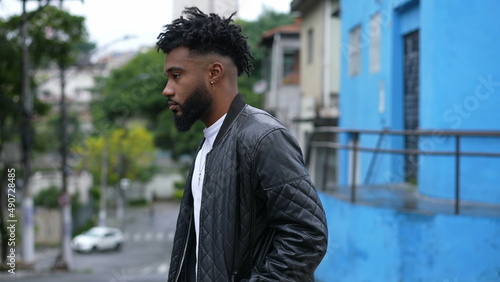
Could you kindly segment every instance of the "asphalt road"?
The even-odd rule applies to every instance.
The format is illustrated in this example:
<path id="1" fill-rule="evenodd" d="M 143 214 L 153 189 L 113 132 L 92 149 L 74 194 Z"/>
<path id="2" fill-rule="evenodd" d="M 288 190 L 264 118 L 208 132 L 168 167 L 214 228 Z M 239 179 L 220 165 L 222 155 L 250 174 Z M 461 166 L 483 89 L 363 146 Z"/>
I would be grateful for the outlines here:
<path id="1" fill-rule="evenodd" d="M 151 219 L 147 208 L 126 209 L 124 220 L 120 222 L 111 220 L 109 225 L 119 227 L 125 235 L 125 241 L 121 251 L 110 251 L 85 254 L 73 252 L 73 267 L 71 272 L 61 272 L 55 273 L 48 270 L 58 252 L 57 248 L 40 251 L 37 255 L 37 272 L 27 272 L 9 276 L 8 279 L 20 281 L 57 282 L 141 282 L 166 281 L 169 268 L 170 257 L 176 220 L 179 207 L 177 203 L 169 203 L 161 202 L 155 204 L 155 216 Z"/>

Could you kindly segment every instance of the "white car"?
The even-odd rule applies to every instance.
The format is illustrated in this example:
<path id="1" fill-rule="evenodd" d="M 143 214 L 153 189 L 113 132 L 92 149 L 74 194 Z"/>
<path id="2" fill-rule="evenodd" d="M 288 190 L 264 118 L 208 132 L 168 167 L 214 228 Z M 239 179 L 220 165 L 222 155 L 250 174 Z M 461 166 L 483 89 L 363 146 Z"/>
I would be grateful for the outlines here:
<path id="1" fill-rule="evenodd" d="M 108 250 L 114 249 L 119 250 L 123 244 L 123 240 L 124 241 L 122 232 L 119 229 L 106 227 L 94 227 L 83 233 L 74 237 L 72 241 L 72 249 L 76 251 L 82 252 L 86 252 Z"/>

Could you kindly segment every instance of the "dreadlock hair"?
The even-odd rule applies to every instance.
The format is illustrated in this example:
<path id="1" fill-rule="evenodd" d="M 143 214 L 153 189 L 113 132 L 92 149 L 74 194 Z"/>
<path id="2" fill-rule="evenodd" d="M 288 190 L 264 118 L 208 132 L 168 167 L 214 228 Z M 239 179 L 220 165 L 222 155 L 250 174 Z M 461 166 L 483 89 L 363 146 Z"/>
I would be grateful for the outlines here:
<path id="1" fill-rule="evenodd" d="M 160 33 L 156 44 L 158 52 L 161 49 L 165 54 L 176 48 L 182 46 L 187 47 L 190 51 L 190 55 L 198 55 L 217 54 L 222 56 L 231 58 L 237 68 L 239 77 L 244 71 L 249 77 L 251 72 L 252 66 L 249 59 L 256 59 L 250 54 L 247 38 L 241 34 L 242 27 L 231 23 L 236 12 L 232 14 L 229 18 L 221 18 L 218 14 L 211 13 L 208 15 L 204 13 L 196 7 L 190 7 L 184 9 L 185 18 L 182 16 L 171 23 L 164 26 L 164 32 Z"/>

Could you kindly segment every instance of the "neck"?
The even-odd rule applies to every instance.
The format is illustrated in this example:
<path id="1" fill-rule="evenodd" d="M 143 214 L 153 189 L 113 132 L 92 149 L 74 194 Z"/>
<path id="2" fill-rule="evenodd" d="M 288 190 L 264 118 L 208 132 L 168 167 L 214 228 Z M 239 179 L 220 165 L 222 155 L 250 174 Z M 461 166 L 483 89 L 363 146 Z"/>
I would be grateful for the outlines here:
<path id="1" fill-rule="evenodd" d="M 231 104 L 238 92 L 237 87 L 231 91 L 225 91 L 222 93 L 212 93 L 213 100 L 212 101 L 212 105 L 200 120 L 202 121 L 207 128 L 214 124 L 218 120 L 225 114 L 227 113 Z"/>

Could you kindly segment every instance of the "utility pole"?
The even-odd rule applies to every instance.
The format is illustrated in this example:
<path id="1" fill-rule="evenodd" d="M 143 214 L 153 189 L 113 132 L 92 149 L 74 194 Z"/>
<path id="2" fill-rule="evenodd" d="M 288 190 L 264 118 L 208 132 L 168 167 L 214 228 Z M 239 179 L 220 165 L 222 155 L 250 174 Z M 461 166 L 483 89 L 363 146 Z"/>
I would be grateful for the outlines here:
<path id="1" fill-rule="evenodd" d="M 66 93 L 66 62 L 58 62 L 59 66 L 60 76 L 61 100 L 60 101 L 60 114 L 61 118 L 60 123 L 61 147 L 60 149 L 61 161 L 62 191 L 58 198 L 58 202 L 61 207 L 62 215 L 62 236 L 60 252 L 52 268 L 60 270 L 71 270 L 73 262 L 71 246 L 72 228 L 71 201 L 71 197 L 68 191 L 67 182 L 69 167 L 67 163 L 68 149 L 67 124 L 67 116 Z M 59 9 L 63 9 L 63 0 L 59 0 Z"/>
<path id="2" fill-rule="evenodd" d="M 102 154 L 101 175 L 101 188 L 100 199 L 99 222 L 99 226 L 106 226 L 106 212 L 107 190 L 107 183 L 108 161 L 108 145 L 107 134 L 103 134 L 103 142 L 104 142 Z"/>
<path id="3" fill-rule="evenodd" d="M 67 178 L 69 170 L 67 163 L 68 148 L 67 127 L 66 92 L 65 94 L 66 82 L 65 74 L 66 66 L 61 62 L 59 66 L 60 70 L 60 85 L 61 89 L 60 112 L 61 118 L 60 122 L 61 148 L 60 150 L 61 156 L 62 191 L 58 199 L 58 202 L 62 210 L 62 236 L 60 253 L 54 264 L 53 269 L 66 270 L 70 270 L 72 266 L 72 255 L 70 242 L 72 233 L 71 202 L 71 197 L 68 191 L 67 182 Z"/>
<path id="4" fill-rule="evenodd" d="M 70 270 L 72 266 L 71 238 L 72 232 L 71 198 L 70 194 L 68 193 L 67 182 L 67 177 L 69 172 L 69 168 L 67 163 L 68 149 L 67 126 L 67 118 L 65 84 L 66 84 L 65 72 L 67 67 L 66 62 L 58 62 L 60 71 L 60 80 L 61 92 L 60 109 L 61 119 L 60 123 L 61 145 L 60 151 L 61 157 L 62 191 L 58 198 L 58 202 L 61 207 L 62 215 L 62 236 L 60 252 L 52 268 L 60 270 Z M 64 0 L 59 0 L 59 7 L 62 11 Z M 23 6 L 25 6 L 25 2 L 30 0 L 23 0 Z M 51 0 L 47 0 L 47 5 L 49 4 Z M 31 198 L 31 208 L 33 206 Z M 31 228 L 33 225 L 31 222 Z"/>
<path id="5" fill-rule="evenodd" d="M 30 69 L 30 64 L 28 48 L 28 16 L 26 12 L 26 4 L 27 0 L 22 0 L 22 25 L 21 30 L 22 52 L 22 82 L 21 93 L 23 105 L 22 112 L 22 123 L 21 132 L 22 146 L 23 188 L 22 211 L 22 241 L 22 257 L 25 263 L 29 265 L 33 264 L 35 255 L 34 246 L 34 234 L 33 211 L 33 200 L 30 189 L 30 179 L 31 173 L 30 156 L 32 144 L 32 134 L 31 121 L 33 106 L 33 98 L 31 94 L 30 82 L 31 78 Z"/>

